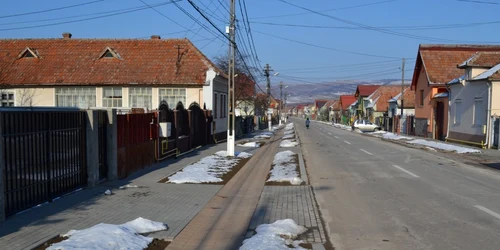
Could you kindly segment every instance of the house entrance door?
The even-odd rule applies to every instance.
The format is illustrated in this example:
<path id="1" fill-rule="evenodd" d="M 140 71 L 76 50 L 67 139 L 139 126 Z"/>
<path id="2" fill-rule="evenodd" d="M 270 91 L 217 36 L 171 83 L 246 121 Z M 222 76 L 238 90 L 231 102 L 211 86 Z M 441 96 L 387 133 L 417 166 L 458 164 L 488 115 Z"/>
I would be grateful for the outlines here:
<path id="1" fill-rule="evenodd" d="M 499 142 L 500 126 L 500 118 L 496 118 L 494 121 L 494 128 L 493 143 L 493 147 L 497 148 L 498 150 L 499 146 Z"/>
<path id="2" fill-rule="evenodd" d="M 436 110 L 436 114 L 435 133 L 435 139 L 442 140 L 446 139 L 445 138 L 444 129 L 444 103 L 442 102 L 437 102 Z"/>

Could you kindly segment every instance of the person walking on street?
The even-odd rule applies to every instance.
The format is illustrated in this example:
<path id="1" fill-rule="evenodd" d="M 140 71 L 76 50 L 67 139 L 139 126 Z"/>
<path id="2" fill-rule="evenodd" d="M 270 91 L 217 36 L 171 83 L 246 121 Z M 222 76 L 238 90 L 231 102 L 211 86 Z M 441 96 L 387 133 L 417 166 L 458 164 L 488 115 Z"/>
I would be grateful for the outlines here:
<path id="1" fill-rule="evenodd" d="M 309 118 L 308 117 L 305 122 L 306 123 L 306 127 L 308 130 L 310 122 Z"/>

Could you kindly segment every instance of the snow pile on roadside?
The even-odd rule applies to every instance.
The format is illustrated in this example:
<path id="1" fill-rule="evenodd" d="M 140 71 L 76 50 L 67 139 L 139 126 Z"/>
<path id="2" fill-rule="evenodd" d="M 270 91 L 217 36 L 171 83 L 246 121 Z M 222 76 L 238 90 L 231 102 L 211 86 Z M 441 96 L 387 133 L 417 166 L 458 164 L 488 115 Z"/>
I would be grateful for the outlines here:
<path id="1" fill-rule="evenodd" d="M 255 139 L 270 139 L 274 134 L 274 132 L 262 132 L 258 134 L 253 137 Z"/>
<path id="2" fill-rule="evenodd" d="M 383 136 L 384 139 L 395 140 L 399 140 L 403 139 L 406 140 L 410 140 L 413 138 L 402 136 L 400 136 L 396 134 L 392 133 L 387 133 L 383 134 Z"/>
<path id="3" fill-rule="evenodd" d="M 407 142 L 411 144 L 416 144 L 425 146 L 438 149 L 455 152 L 460 154 L 469 153 L 481 153 L 481 151 L 480 150 L 463 147 L 439 142 L 432 141 L 428 141 L 421 139 L 418 139 L 414 140 Z"/>
<path id="4" fill-rule="evenodd" d="M 304 241 L 298 241 L 294 240 L 297 236 L 303 233 L 307 230 L 306 228 L 297 224 L 291 219 L 286 219 L 284 220 L 279 220 L 271 224 L 263 224 L 258 226 L 256 230 L 257 234 L 248 239 L 244 241 L 242 246 L 238 249 L 243 250 L 273 249 L 274 250 L 305 249 L 299 246 Z M 288 246 L 294 246 L 292 248 Z"/>
<path id="5" fill-rule="evenodd" d="M 285 131 L 284 134 L 285 135 L 289 135 L 294 134 L 294 131 L 292 130 L 287 130 L 289 131 Z"/>
<path id="6" fill-rule="evenodd" d="M 288 139 L 281 141 L 281 142 L 279 147 L 283 148 L 288 147 L 294 147 L 298 145 L 299 143 L 293 140 L 289 140 Z"/>
<path id="7" fill-rule="evenodd" d="M 292 139 L 296 136 L 293 134 L 290 134 L 283 136 L 282 139 Z"/>
<path id="8" fill-rule="evenodd" d="M 294 128 L 294 124 L 292 123 L 290 123 L 285 126 L 285 130 L 293 130 Z"/>
<path id="9" fill-rule="evenodd" d="M 187 166 L 180 171 L 169 177 L 169 183 L 174 183 L 178 184 L 183 183 L 215 183 L 224 181 L 221 178 L 223 175 L 231 171 L 233 167 L 237 165 L 240 159 L 250 158 L 252 155 L 244 152 L 239 153 L 235 158 L 227 157 L 227 151 L 219 151 L 213 155 L 202 158 L 201 160 L 197 162 Z"/>
<path id="10" fill-rule="evenodd" d="M 244 147 L 260 147 L 260 143 L 256 142 L 246 142 L 248 143 L 241 144 L 237 144 L 237 146 Z"/>
<path id="11" fill-rule="evenodd" d="M 69 238 L 61 242 L 54 244 L 46 249 L 51 250 L 87 249 L 103 250 L 108 249 L 118 249 L 143 250 L 152 242 L 153 238 L 146 237 L 139 234 L 154 232 L 169 229 L 164 223 L 149 220 L 139 217 L 139 218 L 121 225 L 106 224 L 101 223 L 89 228 L 81 230 L 71 230 L 63 236 Z"/>
<path id="12" fill-rule="evenodd" d="M 289 182 L 293 185 L 300 185 L 303 181 L 299 178 L 299 174 L 297 171 L 297 164 L 293 162 L 294 160 L 295 153 L 289 150 L 280 152 L 275 155 L 273 162 L 273 166 L 270 172 L 270 176 L 267 182 Z"/>
<path id="13" fill-rule="evenodd" d="M 281 129 L 285 126 L 283 125 L 279 125 L 277 126 L 273 126 L 272 129 L 274 131 L 276 131 Z"/>
<path id="14" fill-rule="evenodd" d="M 384 134 L 388 133 L 388 132 L 381 130 L 373 132 L 370 134 Z"/>
<path id="15" fill-rule="evenodd" d="M 336 124 L 338 123 L 332 125 L 335 127 L 340 128 L 342 129 L 351 131 L 352 129 L 352 127 L 350 126 L 345 125 L 341 124 Z"/>

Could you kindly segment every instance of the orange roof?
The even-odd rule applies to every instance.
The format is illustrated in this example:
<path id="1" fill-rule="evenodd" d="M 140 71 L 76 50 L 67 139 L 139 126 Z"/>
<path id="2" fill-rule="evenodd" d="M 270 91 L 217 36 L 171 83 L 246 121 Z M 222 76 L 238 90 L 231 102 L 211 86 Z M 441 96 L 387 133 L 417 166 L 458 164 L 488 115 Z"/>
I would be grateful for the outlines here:
<path id="1" fill-rule="evenodd" d="M 366 97 L 370 95 L 376 91 L 380 86 L 381 85 L 358 85 L 355 93 L 355 97 L 362 96 L 362 97 Z"/>
<path id="2" fill-rule="evenodd" d="M 477 52 L 471 57 L 466 61 L 460 65 L 460 68 L 471 67 L 477 67 L 490 68 L 500 63 L 500 52 Z"/>
<path id="3" fill-rule="evenodd" d="M 121 84 L 180 84 L 201 85 L 205 83 L 207 70 L 211 68 L 223 75 L 223 73 L 187 39 L 157 39 L 73 39 L 69 38 L 53 39 L 6 39 L 0 40 L 0 68 L 3 72 L 0 76 L 0 84 L 27 85 L 98 85 Z M 20 56 L 28 48 L 38 57 L 25 58 Z M 117 57 L 102 57 L 109 50 Z"/>
<path id="4" fill-rule="evenodd" d="M 334 104 L 337 100 L 329 100 L 322 106 L 328 108 Z"/>
<path id="5" fill-rule="evenodd" d="M 340 104 L 341 104 L 340 100 L 336 100 L 331 106 L 333 111 L 339 111 L 340 109 Z"/>
<path id="6" fill-rule="evenodd" d="M 347 95 L 341 95 L 340 98 L 340 105 L 342 109 L 343 110 L 347 110 L 351 104 L 352 104 L 357 101 L 357 98 L 355 96 Z"/>
<path id="7" fill-rule="evenodd" d="M 371 97 L 372 103 L 373 101 L 376 105 L 374 110 L 380 112 L 384 112 L 388 110 L 389 105 L 388 101 L 399 94 L 401 94 L 401 86 L 395 85 L 387 85 L 385 86 L 381 86 L 375 91 Z"/>
<path id="8" fill-rule="evenodd" d="M 463 75 L 463 70 L 456 67 L 472 56 L 474 53 L 484 51 L 500 51 L 500 46 L 496 45 L 420 45 L 419 48 L 412 81 L 412 87 L 416 85 L 422 67 L 424 68 L 430 85 L 431 84 L 443 85 L 451 80 Z"/>

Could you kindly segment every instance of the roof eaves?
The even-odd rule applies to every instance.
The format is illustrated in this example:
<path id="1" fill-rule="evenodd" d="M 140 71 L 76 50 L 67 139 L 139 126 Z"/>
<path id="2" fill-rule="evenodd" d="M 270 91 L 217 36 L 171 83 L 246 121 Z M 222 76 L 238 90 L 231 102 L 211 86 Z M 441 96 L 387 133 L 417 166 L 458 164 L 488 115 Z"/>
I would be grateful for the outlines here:
<path id="1" fill-rule="evenodd" d="M 500 64 L 498 64 L 496 65 L 490 69 L 480 74 L 472 79 L 473 80 L 482 80 L 486 79 L 490 77 L 497 72 L 500 71 Z"/>

